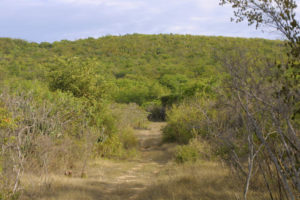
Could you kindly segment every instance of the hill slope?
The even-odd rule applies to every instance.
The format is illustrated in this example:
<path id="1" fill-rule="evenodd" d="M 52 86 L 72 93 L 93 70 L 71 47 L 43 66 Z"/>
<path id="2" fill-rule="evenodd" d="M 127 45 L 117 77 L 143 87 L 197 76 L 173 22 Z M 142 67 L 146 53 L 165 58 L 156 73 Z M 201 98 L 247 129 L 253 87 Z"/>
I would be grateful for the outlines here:
<path id="1" fill-rule="evenodd" d="M 43 82 L 47 79 L 48 72 L 53 68 L 59 69 L 64 67 L 60 59 L 66 60 L 75 58 L 79 65 L 86 65 L 90 62 L 96 68 L 95 73 L 98 73 L 97 81 L 109 88 L 105 90 L 113 100 L 122 103 L 134 102 L 141 105 L 145 103 L 160 99 L 161 97 L 171 95 L 180 96 L 191 96 L 198 92 L 209 92 L 211 88 L 217 85 L 221 75 L 220 70 L 220 58 L 224 56 L 234 49 L 247 49 L 249 56 L 260 54 L 272 58 L 277 55 L 281 55 L 282 42 L 262 39 L 252 39 L 198 36 L 184 35 L 147 35 L 133 34 L 135 35 L 115 36 L 108 36 L 97 39 L 88 39 L 73 41 L 68 41 L 64 40 L 59 42 L 49 43 L 44 42 L 40 44 L 5 38 L 0 39 L 0 79 L 6 79 L 9 77 L 19 77 L 31 80 L 39 80 Z M 74 62 L 66 62 L 73 68 Z"/>

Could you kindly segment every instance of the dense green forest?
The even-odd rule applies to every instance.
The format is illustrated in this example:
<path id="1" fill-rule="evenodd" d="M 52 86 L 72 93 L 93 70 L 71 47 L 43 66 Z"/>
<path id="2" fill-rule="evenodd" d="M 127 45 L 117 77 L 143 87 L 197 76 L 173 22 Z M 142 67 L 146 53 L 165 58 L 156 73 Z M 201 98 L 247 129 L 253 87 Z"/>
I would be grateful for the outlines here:
<path id="1" fill-rule="evenodd" d="M 38 95 L 41 91 L 50 95 L 54 92 L 70 95 L 79 101 L 87 101 L 95 107 L 107 106 L 113 103 L 124 104 L 135 103 L 149 113 L 148 118 L 154 120 L 165 120 L 165 110 L 175 104 L 192 97 L 212 98 L 216 95 L 215 90 L 221 84 L 222 78 L 226 77 L 226 73 L 221 67 L 221 59 L 226 57 L 236 49 L 246 50 L 249 57 L 254 57 L 258 55 L 262 55 L 271 60 L 275 57 L 282 57 L 281 51 L 283 43 L 279 41 L 273 41 L 261 39 L 251 39 L 181 35 L 143 35 L 136 34 L 123 36 L 108 36 L 97 39 L 92 38 L 75 41 L 65 41 L 50 43 L 32 43 L 21 40 L 5 38 L 0 39 L 1 70 L 0 77 L 3 86 L 12 87 L 12 92 L 25 89 L 29 91 L 39 88 Z M 100 121 L 105 122 L 102 115 Z"/>
<path id="2" fill-rule="evenodd" d="M 76 161 L 88 162 L 82 159 L 83 155 L 87 159 L 105 158 L 122 159 L 136 156 L 137 140 L 132 130 L 147 128 L 148 121 L 168 121 L 164 131 L 164 142 L 176 142 L 183 145 L 178 148 L 175 157 L 177 163 L 197 160 L 198 152 L 194 139 L 205 140 L 213 150 L 210 155 L 213 158 L 220 158 L 228 163 L 239 157 L 245 161 L 248 151 L 246 144 L 249 138 L 242 134 L 251 125 L 241 113 L 251 110 L 259 121 L 260 126 L 266 137 L 272 138 L 272 148 L 276 146 L 276 135 L 268 135 L 276 129 L 277 120 L 272 121 L 264 104 L 254 104 L 255 100 L 283 106 L 269 98 L 281 85 L 279 77 L 277 86 L 273 81 L 278 71 L 264 66 L 284 64 L 288 61 L 288 56 L 284 52 L 287 48 L 283 41 L 237 38 L 182 35 L 148 35 L 134 34 L 122 36 L 107 36 L 96 39 L 91 38 L 74 41 L 68 41 L 35 43 L 17 39 L 0 38 L 0 127 L 1 131 L 0 142 L 7 150 L 0 154 L 1 190 L 4 199 L 12 194 L 18 195 L 19 174 L 28 171 L 40 174 L 57 171 L 62 168 L 71 168 Z M 269 190 L 275 190 L 276 184 L 272 178 L 272 174 L 257 174 L 258 179 L 272 179 Z M 299 130 L 299 113 L 295 112 L 290 122 Z M 251 139 L 259 150 L 262 142 L 256 137 Z M 229 165 L 236 169 L 243 168 L 238 160 L 237 164 Z M 85 168 L 83 166 L 81 176 L 85 176 Z M 238 173 L 245 174 L 243 169 Z M 243 107 L 237 106 L 240 102 Z M 268 165 L 256 169 L 268 167 Z"/>
<path id="3" fill-rule="evenodd" d="M 96 98 L 107 99 L 119 103 L 136 103 L 141 106 L 145 106 L 150 103 L 158 103 L 166 96 L 164 104 L 173 103 L 172 100 L 178 100 L 188 96 L 193 96 L 197 93 L 204 95 L 211 94 L 212 88 L 216 87 L 223 76 L 220 67 L 220 57 L 237 48 L 247 49 L 250 54 L 263 54 L 271 58 L 280 54 L 280 50 L 283 44 L 279 41 L 273 41 L 261 39 L 251 39 L 181 35 L 143 35 L 136 34 L 123 36 L 108 36 L 97 39 L 92 38 L 75 41 L 65 41 L 50 43 L 30 43 L 25 41 L 2 38 L 0 42 L 1 52 L 1 79 L 5 81 L 15 78 L 20 80 L 37 81 L 42 85 L 48 86 L 51 91 L 59 90 L 72 93 L 76 97 L 88 97 L 92 95 Z"/>

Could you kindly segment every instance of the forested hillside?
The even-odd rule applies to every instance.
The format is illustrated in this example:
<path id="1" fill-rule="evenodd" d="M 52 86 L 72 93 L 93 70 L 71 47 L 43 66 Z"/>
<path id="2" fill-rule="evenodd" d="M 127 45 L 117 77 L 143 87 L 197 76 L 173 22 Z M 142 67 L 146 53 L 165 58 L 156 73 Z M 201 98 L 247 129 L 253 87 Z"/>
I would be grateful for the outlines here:
<path id="1" fill-rule="evenodd" d="M 171 95 L 181 98 L 185 96 L 192 96 L 199 92 L 207 92 L 217 85 L 222 73 L 220 66 L 220 57 L 224 57 L 228 53 L 237 48 L 249 50 L 249 56 L 265 55 L 271 59 L 281 53 L 282 42 L 259 39 L 251 39 L 178 35 L 143 35 L 135 34 L 123 36 L 108 36 L 97 39 L 92 38 L 75 41 L 65 41 L 50 43 L 45 42 L 40 44 L 18 40 L 2 38 L 0 42 L 1 68 L 1 79 L 6 80 L 13 78 L 25 80 L 36 80 L 47 84 L 52 90 L 73 90 L 58 84 L 66 84 L 70 81 L 80 81 L 80 74 L 91 75 L 93 80 L 85 80 L 96 86 L 98 95 L 104 95 L 119 103 L 127 103 L 134 102 L 142 106 L 166 96 Z M 90 71 L 88 72 L 84 69 L 87 65 Z M 78 96 L 75 91 L 69 91 Z M 57 78 L 64 82 L 58 82 Z M 73 74 L 73 78 L 68 76 Z M 90 91 L 80 91 L 84 93 Z"/>
<path id="2" fill-rule="evenodd" d="M 263 143 L 256 137 L 250 138 L 243 134 L 252 126 L 242 113 L 253 112 L 258 124 L 256 129 L 260 128 L 266 138 L 272 138 L 271 149 L 275 149 L 277 136 L 273 134 L 282 122 L 274 112 L 269 113 L 265 106 L 271 104 L 275 106 L 282 105 L 284 101 L 276 102 L 272 99 L 282 84 L 277 68 L 268 67 L 288 62 L 287 47 L 283 41 L 270 40 L 182 35 L 148 35 L 134 34 L 122 36 L 107 36 L 96 39 L 91 38 L 74 41 L 68 41 L 35 43 L 16 39 L 0 38 L 0 143 L 3 148 L 0 158 L 0 199 L 22 196 L 21 176 L 29 172 L 47 177 L 49 173 L 58 173 L 62 170 L 77 169 L 78 177 L 86 178 L 86 168 L 90 160 L 96 160 L 100 158 L 125 159 L 138 157 L 138 141 L 134 133 L 134 129 L 146 129 L 149 121 L 168 121 L 162 133 L 164 142 L 175 142 L 182 145 L 177 148 L 174 154 L 174 161 L 180 164 L 200 160 L 222 160 L 228 168 L 238 170 L 236 177 L 245 177 L 246 171 L 247 153 L 252 152 L 245 144 L 251 140 L 255 148 L 260 150 Z M 272 175 L 273 169 L 267 164 L 262 164 L 254 170 L 265 170 L 267 174 L 255 173 L 258 183 L 253 181 L 252 198 L 256 199 L 259 195 L 263 199 L 267 194 L 266 190 L 260 189 L 264 186 L 264 178 L 272 181 L 267 187 L 271 191 L 277 191 L 277 184 Z M 296 135 L 299 125 L 299 113 L 293 109 L 293 119 L 285 118 L 296 127 Z M 253 104 L 257 101 L 263 104 Z"/>

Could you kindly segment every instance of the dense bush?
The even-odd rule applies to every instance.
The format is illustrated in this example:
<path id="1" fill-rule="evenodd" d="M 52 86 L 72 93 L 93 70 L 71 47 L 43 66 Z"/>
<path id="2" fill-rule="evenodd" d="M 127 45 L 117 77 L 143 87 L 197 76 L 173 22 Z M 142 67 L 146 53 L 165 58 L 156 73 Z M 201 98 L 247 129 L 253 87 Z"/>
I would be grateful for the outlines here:
<path id="1" fill-rule="evenodd" d="M 119 135 L 113 134 L 109 136 L 104 138 L 99 141 L 98 142 L 95 148 L 95 152 L 96 152 L 95 156 L 98 157 L 98 156 L 102 157 L 113 158 L 120 158 L 122 157 L 124 152 L 122 142 L 120 141 L 120 137 L 117 136 Z"/>
<path id="2" fill-rule="evenodd" d="M 159 99 L 165 92 L 166 94 L 166 89 L 156 82 L 145 79 L 139 80 L 132 79 L 126 78 L 122 78 L 124 79 L 117 79 L 116 83 L 119 89 L 115 96 L 115 101 L 121 103 L 128 103 L 133 102 L 139 104 L 137 105 L 142 105 L 143 103 L 148 102 Z"/>
<path id="3" fill-rule="evenodd" d="M 124 128 L 117 133 L 104 137 L 99 140 L 95 146 L 94 155 L 96 157 L 101 157 L 117 159 L 121 159 L 130 157 L 136 155 L 136 149 L 138 145 L 138 142 L 136 137 L 134 134 L 134 130 L 130 127 L 122 127 Z"/>
<path id="4" fill-rule="evenodd" d="M 184 145 L 180 145 L 178 146 L 174 155 L 175 160 L 178 164 L 182 164 L 186 162 L 195 162 L 199 160 L 211 160 L 215 158 L 215 150 L 212 150 L 212 146 L 200 137 L 196 137 L 196 138 L 191 139 L 188 144 Z"/>
<path id="5" fill-rule="evenodd" d="M 96 97 L 100 95 L 98 89 L 97 80 L 99 79 L 96 74 L 96 62 L 79 60 L 81 59 L 75 57 L 67 59 L 58 58 L 54 62 L 53 66 L 50 66 L 50 72 L 48 73 L 49 85 L 50 89 L 56 91 L 54 90 L 59 90 L 72 93 L 76 97 L 82 97 L 91 98 Z"/>
<path id="6" fill-rule="evenodd" d="M 173 106 L 172 109 L 168 110 L 167 115 L 167 122 L 168 122 L 167 126 L 163 129 L 163 133 L 164 133 L 163 137 L 165 141 L 176 142 L 183 144 L 188 144 L 189 140 L 199 135 L 203 137 L 209 137 L 209 126 L 206 120 L 207 115 L 213 115 L 214 111 L 212 108 L 211 113 L 206 113 L 205 109 L 210 106 L 209 102 L 205 102 L 206 100 L 199 98 L 195 98 L 197 99 L 192 99 L 185 102 L 177 106 Z"/>
<path id="7" fill-rule="evenodd" d="M 197 161 L 199 157 L 199 153 L 197 148 L 193 146 L 187 145 L 183 145 L 185 146 L 178 146 L 176 152 L 175 157 L 175 161 L 178 163 L 193 162 Z"/>
<path id="8" fill-rule="evenodd" d="M 177 74 L 177 75 L 166 74 L 162 76 L 159 81 L 161 84 L 169 88 L 172 92 L 177 93 L 181 93 L 183 89 L 184 85 L 185 86 L 189 79 L 184 75 Z"/>

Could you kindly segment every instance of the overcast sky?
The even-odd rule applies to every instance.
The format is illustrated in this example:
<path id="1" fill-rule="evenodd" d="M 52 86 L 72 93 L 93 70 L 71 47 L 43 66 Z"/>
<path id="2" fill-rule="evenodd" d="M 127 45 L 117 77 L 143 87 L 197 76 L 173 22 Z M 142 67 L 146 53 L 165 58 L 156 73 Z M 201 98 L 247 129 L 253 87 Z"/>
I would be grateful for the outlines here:
<path id="1" fill-rule="evenodd" d="M 261 37 L 273 39 L 279 39 L 282 37 L 271 30 L 263 32 L 252 27 L 248 27 L 246 23 L 238 24 L 229 21 L 232 14 L 232 10 L 229 6 L 223 7 L 219 6 L 219 0 L 0 0 L 0 37 L 5 37 L 18 38 L 36 42 L 47 41 L 52 42 L 64 39 L 73 40 L 81 38 L 94 37 L 98 37 L 108 35 L 121 35 L 135 33 L 153 34 L 166 33 L 204 35 L 216 35 L 240 37 Z M 300 15 L 299 9 L 297 10 L 298 16 Z"/>

